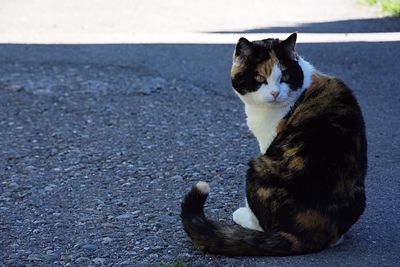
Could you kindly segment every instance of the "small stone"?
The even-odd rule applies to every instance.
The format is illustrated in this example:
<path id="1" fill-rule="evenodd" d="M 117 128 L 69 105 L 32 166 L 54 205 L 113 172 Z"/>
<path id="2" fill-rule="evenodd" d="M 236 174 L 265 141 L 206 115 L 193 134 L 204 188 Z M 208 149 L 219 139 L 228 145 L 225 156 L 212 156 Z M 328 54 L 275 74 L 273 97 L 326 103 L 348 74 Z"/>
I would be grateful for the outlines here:
<path id="1" fill-rule="evenodd" d="M 176 257 L 186 259 L 184 258 L 188 259 L 186 258 L 190 258 L 193 256 L 191 254 L 187 253 L 181 253 Z"/>
<path id="2" fill-rule="evenodd" d="M 98 257 L 92 260 L 92 262 L 96 265 L 104 265 L 106 261 L 106 259 Z"/>
<path id="3" fill-rule="evenodd" d="M 115 225 L 111 223 L 107 222 L 104 223 L 103 224 L 102 222 L 101 227 L 106 228 L 110 228 L 115 227 Z"/>
<path id="4" fill-rule="evenodd" d="M 194 172 L 192 175 L 193 178 L 201 176 L 201 174 L 197 172 Z"/>
<path id="5" fill-rule="evenodd" d="M 59 259 L 59 255 L 58 255 L 55 253 L 50 253 L 52 254 L 47 254 L 46 256 L 46 260 L 49 261 L 57 261 Z"/>
<path id="6" fill-rule="evenodd" d="M 139 254 L 135 251 L 131 250 L 132 251 L 128 251 L 127 254 L 128 255 L 134 255 L 132 256 L 137 255 Z"/>
<path id="7" fill-rule="evenodd" d="M 37 168 L 31 165 L 30 165 L 26 167 L 26 170 L 29 171 L 33 171 Z"/>
<path id="8" fill-rule="evenodd" d="M 9 259 L 6 261 L 6 265 L 4 266 L 17 266 L 16 260 L 14 259 Z"/>
<path id="9" fill-rule="evenodd" d="M 75 263 L 80 264 L 81 264 L 88 261 L 89 260 L 91 260 L 87 257 L 80 257 L 76 259 L 75 262 Z"/>
<path id="10" fill-rule="evenodd" d="M 139 95 L 150 95 L 152 92 L 151 88 L 147 87 L 143 87 L 139 89 L 138 92 Z"/>
<path id="11" fill-rule="evenodd" d="M 102 240 L 102 244 L 107 244 L 113 241 L 113 239 L 109 237 L 104 237 Z"/>
<path id="12" fill-rule="evenodd" d="M 97 248 L 98 247 L 94 244 L 84 244 L 80 247 L 83 249 L 92 250 L 96 250 Z"/>
<path id="13" fill-rule="evenodd" d="M 158 254 L 154 253 L 152 253 L 148 256 L 151 258 L 156 259 L 159 257 Z"/>
<path id="14" fill-rule="evenodd" d="M 179 181 L 183 179 L 184 178 L 180 175 L 176 175 L 171 178 L 174 180 L 179 180 Z"/>
<path id="15" fill-rule="evenodd" d="M 16 199 L 19 199 L 20 200 L 31 194 L 32 193 L 28 191 L 24 191 L 22 192 L 17 192 L 15 195 Z"/>
<path id="16" fill-rule="evenodd" d="M 20 92 L 25 91 L 25 90 L 24 86 L 20 85 L 13 84 L 15 85 L 11 85 L 10 84 L 9 89 L 16 92 Z"/>
<path id="17" fill-rule="evenodd" d="M 123 261 L 119 263 L 118 262 L 118 266 L 133 266 L 132 262 L 130 260 L 127 260 Z"/>
<path id="18" fill-rule="evenodd" d="M 184 146 L 185 144 L 185 143 L 181 141 L 177 141 L 176 143 L 180 146 Z"/>
<path id="19" fill-rule="evenodd" d="M 33 94 L 38 95 L 53 95 L 54 93 L 49 89 L 39 89 L 34 91 L 33 90 Z"/>
<path id="20" fill-rule="evenodd" d="M 137 211 L 132 212 L 132 215 L 136 215 L 140 213 L 142 211 L 138 210 L 135 210 Z"/>
<path id="21" fill-rule="evenodd" d="M 72 256 L 71 255 L 67 255 L 63 254 L 65 255 L 61 255 L 60 260 L 66 262 L 71 260 L 72 258 Z"/>
<path id="22" fill-rule="evenodd" d="M 53 189 L 57 187 L 57 186 L 53 184 L 51 184 L 47 185 L 44 189 L 44 191 L 48 192 L 53 191 Z"/>
<path id="23" fill-rule="evenodd" d="M 120 215 L 115 218 L 119 220 L 124 219 L 128 219 L 133 217 L 133 215 L 129 213 L 125 213 L 125 214 Z"/>
<path id="24" fill-rule="evenodd" d="M 169 262 L 174 260 L 175 258 L 175 256 L 168 254 L 162 256 L 163 261 Z"/>
<path id="25" fill-rule="evenodd" d="M 18 184 L 14 182 L 11 182 L 7 185 L 11 188 L 17 188 L 18 186 Z"/>
<path id="26" fill-rule="evenodd" d="M 41 257 L 40 259 L 39 255 L 35 254 L 30 254 L 27 259 L 30 261 L 41 261 Z"/>

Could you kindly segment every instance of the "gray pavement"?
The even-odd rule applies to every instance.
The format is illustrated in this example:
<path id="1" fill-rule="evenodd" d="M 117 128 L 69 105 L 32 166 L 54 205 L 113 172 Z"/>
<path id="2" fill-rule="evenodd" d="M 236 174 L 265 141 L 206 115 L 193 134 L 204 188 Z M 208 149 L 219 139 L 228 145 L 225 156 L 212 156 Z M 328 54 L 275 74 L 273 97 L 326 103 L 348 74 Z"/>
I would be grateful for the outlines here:
<path id="1" fill-rule="evenodd" d="M 346 236 L 343 244 L 317 254 L 292 257 L 238 257 L 234 258 L 206 255 L 194 249 L 182 229 L 179 218 L 180 201 L 191 185 L 199 180 L 210 181 L 211 193 L 205 212 L 211 217 L 231 223 L 231 213 L 244 202 L 244 177 L 247 161 L 258 152 L 257 143 L 247 129 L 242 105 L 230 88 L 229 73 L 233 44 L 122 44 L 52 45 L 0 44 L 0 239 L 0 266 L 121 266 L 154 265 L 182 260 L 189 266 L 398 266 L 400 262 L 399 167 L 400 123 L 399 116 L 400 94 L 398 88 L 400 68 L 399 42 L 339 42 L 335 43 L 302 43 L 297 47 L 300 53 L 322 71 L 339 77 L 353 89 L 363 110 L 367 125 L 369 145 L 369 169 L 367 179 L 367 208 L 361 219 Z M 353 13 L 372 18 L 371 29 L 378 25 L 381 32 L 398 31 L 399 20 L 389 19 L 379 20 L 363 8 Z M 329 26 L 332 32 L 340 32 L 344 24 L 333 23 Z M 267 33 L 274 23 L 266 24 L 260 28 Z M 315 32 L 322 25 L 312 21 Z"/>

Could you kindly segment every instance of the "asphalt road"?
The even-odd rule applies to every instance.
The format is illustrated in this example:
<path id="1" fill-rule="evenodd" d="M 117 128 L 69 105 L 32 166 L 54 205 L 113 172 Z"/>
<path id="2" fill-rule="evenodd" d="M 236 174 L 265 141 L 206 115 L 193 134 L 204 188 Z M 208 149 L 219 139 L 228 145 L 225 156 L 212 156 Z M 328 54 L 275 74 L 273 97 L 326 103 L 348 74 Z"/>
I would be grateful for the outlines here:
<path id="1" fill-rule="evenodd" d="M 398 266 L 400 262 L 399 190 L 400 154 L 400 101 L 399 82 L 400 42 L 365 42 L 304 43 L 298 45 L 299 52 L 319 69 L 342 79 L 352 88 L 359 101 L 366 120 L 369 146 L 369 167 L 367 179 L 367 209 L 358 223 L 352 227 L 343 244 L 316 254 L 292 257 L 225 257 L 206 255 L 194 249 L 182 229 L 179 218 L 180 200 L 198 179 L 210 182 L 212 192 L 205 211 L 211 217 L 232 223 L 231 214 L 244 200 L 244 178 L 247 161 L 258 152 L 257 143 L 246 127 L 243 107 L 230 88 L 229 73 L 233 44 L 172 44 L 54 45 L 0 44 L 0 266 L 120 266 L 153 265 L 181 260 L 191 266 Z M 382 32 L 398 30 L 400 21 L 373 19 L 369 27 L 377 23 Z M 336 24 L 341 30 L 344 24 Z"/>

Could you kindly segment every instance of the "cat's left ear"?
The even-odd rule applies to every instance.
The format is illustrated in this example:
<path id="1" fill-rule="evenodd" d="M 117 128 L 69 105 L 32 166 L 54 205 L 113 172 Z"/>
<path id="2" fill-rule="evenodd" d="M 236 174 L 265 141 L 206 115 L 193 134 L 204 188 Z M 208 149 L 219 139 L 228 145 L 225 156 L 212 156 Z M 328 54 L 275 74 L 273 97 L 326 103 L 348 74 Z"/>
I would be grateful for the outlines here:
<path id="1" fill-rule="evenodd" d="M 292 57 L 295 57 L 296 54 L 295 49 L 297 37 L 297 33 L 293 33 L 285 40 L 283 40 L 280 44 L 280 45 L 284 50 L 286 53 Z"/>

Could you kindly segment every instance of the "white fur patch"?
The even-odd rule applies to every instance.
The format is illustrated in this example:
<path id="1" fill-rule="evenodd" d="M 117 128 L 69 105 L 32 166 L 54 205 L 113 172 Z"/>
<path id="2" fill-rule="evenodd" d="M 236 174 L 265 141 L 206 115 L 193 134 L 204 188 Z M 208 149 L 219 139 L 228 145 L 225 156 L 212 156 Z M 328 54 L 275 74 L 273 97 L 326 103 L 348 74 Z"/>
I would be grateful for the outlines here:
<path id="1" fill-rule="evenodd" d="M 301 57 L 300 56 L 298 62 L 303 72 L 304 76 L 303 84 L 301 92 L 302 91 L 303 91 L 311 85 L 312 81 L 312 76 L 315 70 L 313 66 L 308 62 Z"/>
<path id="2" fill-rule="evenodd" d="M 245 105 L 245 110 L 247 117 L 247 124 L 249 128 L 255 136 L 259 144 L 261 154 L 264 154 L 276 135 L 276 127 L 279 122 L 287 113 L 290 109 L 290 106 L 282 107 L 277 107 L 265 105 Z"/>
<path id="3" fill-rule="evenodd" d="M 282 73 L 278 65 L 275 64 L 272 69 L 271 75 L 267 78 L 268 84 L 263 84 L 257 91 L 241 95 L 237 92 L 238 97 L 245 103 L 245 110 L 247 117 L 247 124 L 249 128 L 254 134 L 258 141 L 261 153 L 265 153 L 272 141 L 276 135 L 276 127 L 281 119 L 287 114 L 298 98 L 305 89 L 310 86 L 314 69 L 312 65 L 300 57 L 299 58 L 299 64 L 303 71 L 304 77 L 303 86 L 295 91 L 291 90 L 288 84 L 280 82 Z M 279 92 L 279 95 L 275 98 L 272 93 L 275 92 Z"/>
<path id="4" fill-rule="evenodd" d="M 250 209 L 246 207 L 244 207 L 237 209 L 233 214 L 233 218 L 234 222 L 240 225 L 245 228 L 259 231 L 263 231 L 263 230 L 260 226 L 258 220 Z"/>
<path id="5" fill-rule="evenodd" d="M 205 182 L 201 181 L 199 181 L 196 185 L 197 189 L 203 194 L 209 194 L 210 190 L 209 184 Z"/>

